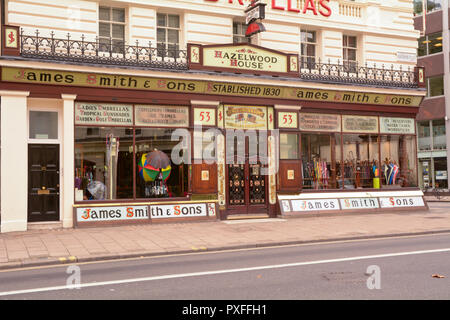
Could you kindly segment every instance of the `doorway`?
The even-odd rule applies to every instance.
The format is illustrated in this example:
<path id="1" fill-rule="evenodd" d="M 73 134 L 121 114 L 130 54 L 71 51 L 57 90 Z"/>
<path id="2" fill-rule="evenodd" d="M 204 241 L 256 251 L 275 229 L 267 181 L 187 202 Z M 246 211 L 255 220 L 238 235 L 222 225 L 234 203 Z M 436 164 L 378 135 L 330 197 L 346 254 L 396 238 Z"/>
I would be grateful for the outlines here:
<path id="1" fill-rule="evenodd" d="M 256 214 L 267 213 L 268 206 L 267 204 L 268 200 L 267 175 L 262 174 L 266 166 L 257 155 L 259 154 L 266 154 L 267 147 L 267 143 L 261 143 L 258 139 L 254 140 L 245 135 L 245 139 L 236 139 L 236 141 L 232 141 L 233 146 L 227 143 L 227 171 L 226 175 L 227 179 L 227 215 L 240 214 Z M 260 148 L 265 150 L 261 153 Z"/>
<path id="2" fill-rule="evenodd" d="M 59 144 L 28 144 L 28 222 L 39 222 L 60 221 L 60 170 L 59 166 L 60 160 L 60 148 Z"/>

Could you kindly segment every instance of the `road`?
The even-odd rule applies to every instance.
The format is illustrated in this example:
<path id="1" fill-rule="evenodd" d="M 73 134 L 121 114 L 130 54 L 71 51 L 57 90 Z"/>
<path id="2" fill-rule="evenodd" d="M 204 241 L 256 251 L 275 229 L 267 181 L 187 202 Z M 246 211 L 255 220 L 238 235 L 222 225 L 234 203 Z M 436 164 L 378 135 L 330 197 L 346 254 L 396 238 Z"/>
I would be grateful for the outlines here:
<path id="1" fill-rule="evenodd" d="M 56 299 L 121 300 L 128 299 L 175 300 L 248 300 L 361 299 L 450 299 L 450 234 L 431 235 L 289 246 L 221 252 L 211 252 L 80 264 L 6 271 L 0 272 L 0 299 L 7 300 L 27 299 L 50 300 Z M 81 285 L 79 289 L 66 287 L 67 282 L 71 285 Z M 431 275 L 440 275 L 445 277 L 438 278 Z"/>

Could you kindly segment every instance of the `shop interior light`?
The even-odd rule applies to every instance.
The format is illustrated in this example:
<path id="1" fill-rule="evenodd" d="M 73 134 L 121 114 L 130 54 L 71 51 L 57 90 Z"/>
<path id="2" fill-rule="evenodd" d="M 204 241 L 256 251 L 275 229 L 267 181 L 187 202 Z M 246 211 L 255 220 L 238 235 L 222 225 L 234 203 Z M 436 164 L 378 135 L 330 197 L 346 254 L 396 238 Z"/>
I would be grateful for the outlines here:
<path id="1" fill-rule="evenodd" d="M 442 45 L 442 43 L 436 43 L 438 44 L 434 44 L 434 46 L 439 47 L 443 46 Z"/>

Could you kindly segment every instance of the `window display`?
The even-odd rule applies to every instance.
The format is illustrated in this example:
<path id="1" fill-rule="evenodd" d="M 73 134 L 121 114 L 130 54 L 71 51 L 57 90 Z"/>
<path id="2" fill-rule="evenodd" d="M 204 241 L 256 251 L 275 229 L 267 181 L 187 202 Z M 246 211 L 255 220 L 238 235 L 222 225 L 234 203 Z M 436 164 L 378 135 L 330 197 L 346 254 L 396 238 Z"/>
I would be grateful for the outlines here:
<path id="1" fill-rule="evenodd" d="M 133 197 L 133 154 L 132 150 L 133 136 L 133 130 L 129 128 L 76 127 L 75 132 L 75 177 L 76 201 L 89 200 L 106 200 L 125 199 Z"/>
<path id="2" fill-rule="evenodd" d="M 380 144 L 381 152 L 381 159 L 382 163 L 381 170 L 382 177 L 381 181 L 384 188 L 401 187 L 417 187 L 417 181 L 415 137 L 414 136 L 398 135 L 382 135 Z"/>
<path id="3" fill-rule="evenodd" d="M 188 185 L 188 170 L 187 165 L 183 163 L 179 164 L 177 159 L 172 159 L 172 151 L 174 147 L 178 145 L 181 141 L 172 141 L 172 132 L 176 129 L 146 128 L 136 129 L 136 168 L 137 172 L 136 177 L 136 198 L 184 197 L 187 195 Z"/>
<path id="4" fill-rule="evenodd" d="M 378 136 L 374 135 L 343 135 L 343 156 L 344 154 L 343 165 L 344 187 L 345 189 L 366 188 L 379 188 L 379 161 Z"/>
<path id="5" fill-rule="evenodd" d="M 337 178 L 339 174 L 336 170 L 337 166 L 337 161 L 340 161 L 341 156 L 340 147 L 340 135 L 336 134 L 303 134 L 301 137 L 302 161 L 302 171 L 303 189 L 335 189 L 338 185 Z"/>

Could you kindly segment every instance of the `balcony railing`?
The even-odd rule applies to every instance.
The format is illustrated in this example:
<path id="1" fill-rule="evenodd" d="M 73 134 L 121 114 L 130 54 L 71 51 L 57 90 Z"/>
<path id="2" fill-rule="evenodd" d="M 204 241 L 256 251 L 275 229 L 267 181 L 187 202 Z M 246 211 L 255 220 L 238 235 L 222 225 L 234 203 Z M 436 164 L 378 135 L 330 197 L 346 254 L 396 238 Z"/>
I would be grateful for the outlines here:
<path id="1" fill-rule="evenodd" d="M 112 40 L 96 39 L 96 41 L 86 41 L 83 34 L 79 40 L 72 39 L 69 33 L 65 39 L 55 38 L 53 31 L 49 37 L 42 37 L 37 29 L 34 35 L 26 35 L 22 28 L 21 35 L 21 50 L 20 55 L 25 58 L 37 59 L 51 61 L 135 67 L 141 67 L 151 69 L 176 70 L 188 70 L 188 61 L 187 50 L 171 49 L 155 46 L 150 43 L 146 46 L 140 45 L 138 41 L 133 45 L 118 42 Z M 348 83 L 359 85 L 406 88 L 418 88 L 418 83 L 416 72 L 410 69 L 404 70 L 394 70 L 393 66 L 370 66 L 366 64 L 362 66 L 355 63 L 339 62 L 335 64 L 318 60 L 300 60 L 299 78 L 304 80 L 339 84 Z"/>
<path id="2" fill-rule="evenodd" d="M 41 37 L 38 29 L 34 35 L 25 35 L 23 29 L 21 31 L 21 56 L 28 58 L 94 64 L 128 66 L 142 67 L 158 69 L 187 70 L 187 54 L 186 50 L 170 49 L 152 46 L 151 42 L 146 46 L 141 46 L 137 40 L 135 45 L 131 45 L 124 43 L 119 43 L 115 40 L 110 39 L 106 40 L 97 38 L 96 41 L 86 41 L 83 34 L 79 40 L 71 39 L 71 35 L 67 34 L 67 39 L 59 39 L 54 37 L 54 32 L 51 32 L 50 37 Z"/>
<path id="3" fill-rule="evenodd" d="M 356 62 L 352 62 L 343 61 L 342 63 L 338 60 L 338 64 L 333 64 L 329 61 L 325 63 L 318 60 L 318 62 L 314 61 L 300 61 L 300 79 L 325 82 L 341 82 L 363 85 L 382 86 L 387 87 L 418 88 L 416 73 L 408 67 L 407 71 L 402 69 L 401 65 L 398 70 L 394 69 L 392 64 L 389 68 L 383 64 L 380 69 L 376 64 L 370 67 L 367 63 L 361 66 Z"/>

